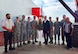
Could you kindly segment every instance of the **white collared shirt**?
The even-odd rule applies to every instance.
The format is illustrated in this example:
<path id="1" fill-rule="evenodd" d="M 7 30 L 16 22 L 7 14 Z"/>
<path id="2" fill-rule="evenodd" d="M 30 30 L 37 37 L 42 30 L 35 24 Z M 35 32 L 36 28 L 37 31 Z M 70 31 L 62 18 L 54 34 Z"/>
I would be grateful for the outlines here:
<path id="1" fill-rule="evenodd" d="M 45 24 L 47 20 L 44 20 L 44 22 Z"/>
<path id="2" fill-rule="evenodd" d="M 12 29 L 13 25 L 14 27 L 14 22 L 10 19 L 4 19 L 2 22 L 2 27 L 5 27 L 9 29 Z M 3 29 L 3 31 L 8 31 L 4 29 Z"/>

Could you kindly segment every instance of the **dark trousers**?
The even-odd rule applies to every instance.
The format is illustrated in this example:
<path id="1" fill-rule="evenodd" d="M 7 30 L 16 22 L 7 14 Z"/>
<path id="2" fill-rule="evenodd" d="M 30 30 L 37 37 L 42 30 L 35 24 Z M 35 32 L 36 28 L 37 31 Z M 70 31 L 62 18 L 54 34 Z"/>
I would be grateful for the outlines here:
<path id="1" fill-rule="evenodd" d="M 7 51 L 7 50 L 8 40 L 9 42 L 9 48 L 12 48 L 12 32 L 9 33 L 8 31 L 4 31 L 4 41 L 5 51 Z"/>
<path id="2" fill-rule="evenodd" d="M 70 33 L 67 33 L 65 32 L 66 37 L 67 45 L 68 48 L 72 48 L 72 36 L 71 38 Z"/>
<path id="3" fill-rule="evenodd" d="M 48 44 L 48 37 L 50 34 L 51 33 L 44 32 L 44 36 L 45 44 Z"/>
<path id="4" fill-rule="evenodd" d="M 56 42 L 56 35 L 58 35 L 58 43 L 60 40 L 60 34 L 55 34 L 55 44 Z"/>
<path id="5" fill-rule="evenodd" d="M 50 42 L 53 42 L 53 32 L 50 32 L 49 35 Z"/>
<path id="6" fill-rule="evenodd" d="M 37 35 L 35 35 L 35 41 L 37 41 Z"/>
<path id="7" fill-rule="evenodd" d="M 63 45 L 65 40 L 64 37 L 65 37 L 63 31 L 63 27 L 61 30 L 61 34 L 62 38 L 61 36 L 62 39 Z"/>

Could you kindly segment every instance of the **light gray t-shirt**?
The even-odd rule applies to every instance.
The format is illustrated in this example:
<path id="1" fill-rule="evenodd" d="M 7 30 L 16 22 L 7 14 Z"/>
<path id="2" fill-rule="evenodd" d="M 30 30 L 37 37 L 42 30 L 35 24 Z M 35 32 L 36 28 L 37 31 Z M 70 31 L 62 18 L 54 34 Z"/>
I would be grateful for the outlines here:
<path id="1" fill-rule="evenodd" d="M 71 32 L 69 31 L 70 30 L 70 26 L 71 26 L 71 28 L 74 28 L 73 24 L 70 23 L 64 23 L 63 27 L 64 27 L 64 30 L 67 33 Z M 70 25 L 71 24 L 71 25 Z"/>

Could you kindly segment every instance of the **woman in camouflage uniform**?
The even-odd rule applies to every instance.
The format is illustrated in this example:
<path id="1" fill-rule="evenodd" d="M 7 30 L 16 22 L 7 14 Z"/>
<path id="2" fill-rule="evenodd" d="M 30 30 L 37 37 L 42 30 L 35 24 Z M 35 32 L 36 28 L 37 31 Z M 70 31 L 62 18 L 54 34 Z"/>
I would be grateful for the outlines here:
<path id="1" fill-rule="evenodd" d="M 56 21 L 54 24 L 54 29 L 55 41 L 55 45 L 56 43 L 56 35 L 58 35 L 58 44 L 60 44 L 59 40 L 60 42 L 60 21 L 59 23 L 58 18 L 57 16 Z"/>

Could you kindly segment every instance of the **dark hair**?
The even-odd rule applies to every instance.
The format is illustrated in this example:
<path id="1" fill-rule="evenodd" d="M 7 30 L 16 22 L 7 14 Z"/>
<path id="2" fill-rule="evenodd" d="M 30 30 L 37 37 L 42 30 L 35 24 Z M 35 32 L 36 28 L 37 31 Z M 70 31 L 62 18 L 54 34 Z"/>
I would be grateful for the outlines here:
<path id="1" fill-rule="evenodd" d="M 60 17 L 56 17 L 57 21 L 59 18 Z"/>
<path id="2" fill-rule="evenodd" d="M 39 16 L 43 18 L 45 16 L 41 15 Z"/>
<path id="3" fill-rule="evenodd" d="M 6 16 L 10 15 L 11 14 L 7 13 Z"/>
<path id="4" fill-rule="evenodd" d="M 30 19 L 30 17 L 27 18 Z"/>
<path id="5" fill-rule="evenodd" d="M 18 17 L 17 17 L 15 18 L 20 18 Z"/>
<path id="6" fill-rule="evenodd" d="M 35 19 L 36 17 L 37 16 L 32 17 Z"/>
<path id="7" fill-rule="evenodd" d="M 48 18 L 51 19 L 51 17 Z"/>
<path id="8" fill-rule="evenodd" d="M 25 15 L 22 15 L 22 17 L 25 17 Z"/>
<path id="9" fill-rule="evenodd" d="M 62 16 L 67 16 L 65 14 Z"/>

